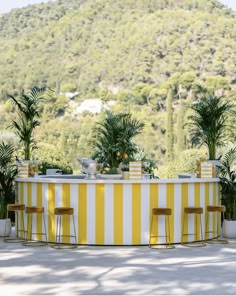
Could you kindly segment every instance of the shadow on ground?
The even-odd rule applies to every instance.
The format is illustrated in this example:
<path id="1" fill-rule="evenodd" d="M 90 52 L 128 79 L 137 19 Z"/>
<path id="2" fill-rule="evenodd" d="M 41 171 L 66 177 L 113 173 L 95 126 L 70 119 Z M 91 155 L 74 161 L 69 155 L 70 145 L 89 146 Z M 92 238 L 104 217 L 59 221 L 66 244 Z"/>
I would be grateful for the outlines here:
<path id="1" fill-rule="evenodd" d="M 0 291 L 17 294 L 116 294 L 199 294 L 209 295 L 236 294 L 235 272 L 236 268 L 236 239 L 225 245 L 209 245 L 203 248 L 190 248 L 178 246 L 172 250 L 156 250 L 145 247 L 114 247 L 80 246 L 74 250 L 56 250 L 47 246 L 41 247 L 25 247 L 19 244 L 5 243 L 0 240 Z"/>

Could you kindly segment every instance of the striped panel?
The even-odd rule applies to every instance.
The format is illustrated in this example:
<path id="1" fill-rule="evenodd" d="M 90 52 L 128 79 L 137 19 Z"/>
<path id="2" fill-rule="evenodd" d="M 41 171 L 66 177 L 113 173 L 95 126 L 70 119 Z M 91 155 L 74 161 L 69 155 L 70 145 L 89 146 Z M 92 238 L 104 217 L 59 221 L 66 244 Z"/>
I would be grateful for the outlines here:
<path id="1" fill-rule="evenodd" d="M 182 207 L 181 224 L 182 229 L 181 234 L 181 241 L 183 242 L 187 242 L 188 240 L 188 236 L 183 234 L 187 234 L 189 230 L 188 229 L 188 216 L 184 214 L 184 208 L 187 207 L 188 207 L 188 185 L 187 183 L 183 183 L 181 184 L 182 200 Z"/>
<path id="2" fill-rule="evenodd" d="M 28 184 L 30 183 L 24 183 L 23 186 L 24 198 L 26 206 L 30 206 L 32 205 L 31 200 L 31 195 L 29 198 L 28 192 L 28 188 L 29 188 L 31 192 L 31 182 L 29 187 Z M 30 239 L 30 232 L 29 234 L 28 230 L 30 226 L 29 214 L 26 214 L 26 222 L 25 224 L 27 231 L 26 235 L 27 239 Z"/>
<path id="3" fill-rule="evenodd" d="M 24 197 L 24 184 L 23 182 L 19 182 L 18 187 L 18 191 L 19 197 L 17 198 L 19 201 L 19 203 L 24 204 L 26 204 Z M 18 219 L 20 219 L 20 221 L 18 220 L 19 225 L 18 223 L 19 226 L 21 226 L 18 228 L 23 229 L 23 221 L 21 221 L 21 220 L 18 216 Z M 27 223 L 26 215 L 24 215 L 24 227 L 28 226 L 27 225 L 26 223 Z"/>
<path id="4" fill-rule="evenodd" d="M 179 243 L 181 242 L 181 233 L 182 229 L 181 224 L 181 219 L 180 219 L 182 214 L 181 211 L 182 199 L 182 195 L 181 188 L 182 190 L 181 184 L 175 184 L 174 187 L 174 206 L 172 210 L 173 212 L 174 210 L 174 216 L 172 221 L 170 221 L 174 223 L 169 226 L 174 228 L 174 237 L 173 241 Z"/>
<path id="5" fill-rule="evenodd" d="M 213 216 L 213 233 L 214 237 L 217 236 L 217 213 L 214 213 Z M 216 188 L 217 184 L 215 182 L 213 185 L 213 205 L 217 205 L 218 201 L 218 197 L 217 195 Z"/>
<path id="6" fill-rule="evenodd" d="M 205 238 L 205 226 L 206 214 L 205 197 L 205 185 L 208 183 L 199 183 L 200 187 L 199 200 L 199 207 L 200 205 L 203 209 L 203 214 L 201 215 L 202 225 L 202 235 L 204 240 Z"/>
<path id="7" fill-rule="evenodd" d="M 149 205 L 150 203 L 150 211 L 149 209 L 150 216 L 150 220 L 149 218 L 150 224 L 150 236 L 157 236 L 158 234 L 158 225 L 156 217 L 152 217 L 152 209 L 158 207 L 158 184 L 150 184 L 150 200 Z M 157 242 L 157 237 L 152 237 L 150 241 L 151 244 L 156 244 Z"/>
<path id="8" fill-rule="evenodd" d="M 51 242 L 55 241 L 55 218 L 54 214 L 55 204 L 55 184 L 51 183 L 49 183 L 47 187 L 48 187 L 47 195 L 48 213 L 48 238 L 49 242 Z"/>
<path id="9" fill-rule="evenodd" d="M 195 241 L 199 241 L 200 239 L 201 224 L 200 222 L 202 218 L 202 214 L 200 218 L 200 215 L 194 215 L 195 222 L 194 223 L 194 239 Z M 200 183 L 195 183 L 194 186 L 194 204 L 196 207 L 200 207 Z"/>
<path id="10" fill-rule="evenodd" d="M 32 206 L 36 206 L 37 205 L 36 194 L 36 183 L 31 183 L 31 188 L 28 187 L 28 196 L 31 196 L 31 204 Z M 37 220 L 38 216 L 40 216 L 42 215 L 34 214 L 32 218 L 33 220 L 32 227 L 33 239 L 37 239 L 37 234 L 36 236 L 37 230 Z"/>
<path id="11" fill-rule="evenodd" d="M 188 224 L 188 234 L 189 232 L 188 239 L 190 241 L 194 241 L 195 239 L 195 235 L 196 219 L 195 221 L 196 216 L 192 214 L 188 214 L 190 215 L 185 215 L 187 216 Z M 193 183 L 189 183 L 188 186 L 188 206 L 190 207 L 194 207 L 196 202 L 194 196 L 194 192 L 195 192 L 194 188 L 194 184 Z"/>
<path id="12" fill-rule="evenodd" d="M 37 183 L 35 184 L 36 186 L 36 205 L 41 206 L 43 205 L 42 198 L 42 183 Z M 43 223 L 42 215 L 37 215 L 36 221 L 37 225 L 36 230 L 37 233 L 42 233 L 43 229 L 42 225 Z M 41 240 L 43 239 L 41 234 L 39 234 L 38 236 L 37 234 L 37 239 Z"/>
<path id="13" fill-rule="evenodd" d="M 221 235 L 221 215 L 222 214 L 218 213 L 216 224 L 217 224 L 217 234 L 220 235 Z M 218 184 L 216 184 L 216 205 L 220 205 L 220 185 Z"/>
<path id="14" fill-rule="evenodd" d="M 114 184 L 114 206 L 113 210 L 114 220 L 114 244 L 118 245 L 122 245 L 123 243 L 123 185 L 121 184 Z"/>
<path id="15" fill-rule="evenodd" d="M 213 228 L 213 214 L 211 211 L 209 214 L 209 238 L 210 240 L 213 236 L 212 234 Z M 209 185 L 209 205 L 213 205 L 213 185 L 211 182 Z"/>
<path id="16" fill-rule="evenodd" d="M 209 183 L 205 183 L 205 190 L 204 194 L 205 198 L 205 239 L 208 240 L 209 238 L 209 212 L 206 210 L 208 205 L 209 205 Z"/>
<path id="17" fill-rule="evenodd" d="M 64 236 L 62 239 L 63 243 L 69 243 L 70 241 L 70 237 L 69 237 L 71 233 L 70 229 L 70 225 L 72 225 L 72 217 L 69 215 L 64 215 L 62 218 L 62 225 L 63 223 L 62 230 L 62 235 Z M 70 198 L 70 184 L 65 183 L 67 184 L 61 184 L 62 200 L 62 207 L 71 207 Z"/>
<path id="18" fill-rule="evenodd" d="M 78 210 L 79 212 L 78 205 L 78 185 L 76 184 L 70 184 L 70 208 L 71 206 L 74 210 L 74 214 L 75 230 L 75 234 L 74 234 L 74 230 L 73 219 L 71 216 L 70 235 L 74 235 L 76 235 L 77 239 L 77 241 L 74 239 L 76 238 L 71 237 L 70 240 L 71 243 L 75 243 L 75 241 L 78 243 L 78 228 L 79 226 L 77 222 L 78 220 Z"/>
<path id="19" fill-rule="evenodd" d="M 44 220 L 42 220 L 42 232 L 47 233 L 47 240 L 48 238 L 49 226 L 48 219 L 49 221 L 48 204 L 48 184 L 46 183 L 42 183 L 42 206 L 44 206 Z M 54 240 L 53 241 L 54 243 Z"/>
<path id="20" fill-rule="evenodd" d="M 95 184 L 89 184 L 87 188 L 87 243 L 90 244 L 95 244 L 95 216 L 96 212 L 95 205 L 96 207 L 95 200 Z"/>
<path id="21" fill-rule="evenodd" d="M 149 214 L 148 216 L 150 205 L 149 206 L 150 198 L 149 200 L 150 193 L 150 188 L 149 184 L 142 184 L 141 187 L 141 244 L 147 244 L 149 240 L 149 233 L 150 229 Z"/>
<path id="22" fill-rule="evenodd" d="M 78 240 L 80 244 L 85 244 L 89 243 L 87 241 L 87 185 L 85 184 L 79 184 L 78 187 Z"/>
<path id="23" fill-rule="evenodd" d="M 174 190 L 174 184 L 167 184 L 166 195 L 166 207 L 171 208 L 172 210 L 172 214 L 169 218 L 170 228 L 170 242 L 173 243 L 174 241 L 174 220 L 175 215 L 174 204 L 174 197 L 175 199 Z"/>
<path id="24" fill-rule="evenodd" d="M 95 243 L 99 245 L 103 245 L 104 243 L 104 184 L 97 184 L 95 185 L 96 189 L 96 193 L 95 202 L 96 203 L 95 208 L 96 208 L 95 215 Z"/>
<path id="25" fill-rule="evenodd" d="M 141 184 L 132 184 L 132 244 L 136 245 L 140 244 L 141 240 Z"/>
<path id="26" fill-rule="evenodd" d="M 122 202 L 123 208 L 123 213 L 122 211 L 123 219 L 123 244 L 128 245 L 132 245 L 132 184 L 123 184 L 123 204 Z"/>
<path id="27" fill-rule="evenodd" d="M 165 235 L 166 235 L 165 228 L 165 216 L 159 216 L 158 218 L 157 216 L 158 226 L 158 234 L 157 232 L 158 238 L 158 243 L 161 244 L 165 243 L 166 242 Z M 167 206 L 167 199 L 166 201 L 167 195 L 167 184 L 159 184 L 158 189 L 158 207 L 159 207 L 163 208 Z"/>
<path id="28" fill-rule="evenodd" d="M 107 245 L 113 245 L 114 243 L 114 226 L 113 228 L 114 222 L 114 214 L 113 210 L 114 206 L 114 197 L 113 199 L 114 193 L 114 188 L 113 184 L 106 184 L 105 188 L 104 189 L 104 213 L 105 217 L 104 226 L 104 244 Z"/>

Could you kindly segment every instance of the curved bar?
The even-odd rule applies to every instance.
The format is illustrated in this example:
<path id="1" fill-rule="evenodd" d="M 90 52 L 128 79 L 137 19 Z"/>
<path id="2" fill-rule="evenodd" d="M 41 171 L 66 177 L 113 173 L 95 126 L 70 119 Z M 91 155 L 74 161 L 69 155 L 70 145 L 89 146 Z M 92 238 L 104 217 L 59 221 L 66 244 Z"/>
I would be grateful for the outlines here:
<path id="1" fill-rule="evenodd" d="M 54 177 L 50 178 L 37 177 L 24 179 L 20 178 L 16 178 L 18 203 L 23 203 L 27 206 L 44 206 L 45 210 L 46 222 L 49 242 L 55 242 L 55 224 L 54 207 L 74 207 L 76 226 L 76 230 L 78 238 L 78 244 L 99 245 L 148 245 L 150 230 L 150 225 L 152 208 L 159 207 L 167 207 L 172 209 L 172 214 L 170 218 L 171 232 L 171 243 L 180 243 L 183 217 L 183 209 L 187 206 L 199 206 L 203 207 L 203 213 L 202 217 L 203 227 L 203 235 L 205 239 L 213 238 L 211 232 L 205 236 L 206 220 L 206 215 L 208 215 L 209 225 L 207 231 L 217 231 L 217 225 L 216 216 L 211 213 L 207 213 L 205 209 L 209 205 L 216 205 L 220 204 L 220 196 L 218 182 L 218 178 L 206 179 L 201 179 L 197 178 L 189 179 L 165 179 L 143 180 L 90 180 L 70 178 L 67 175 L 66 179 Z M 158 217 L 154 222 L 152 235 L 156 235 L 163 236 L 165 233 L 163 217 Z M 193 216 L 189 215 L 187 224 L 184 232 L 193 233 L 196 225 Z M 73 232 L 72 225 L 69 219 L 64 216 L 62 233 L 68 233 Z M 35 232 L 42 232 L 42 222 L 40 215 L 35 226 Z M 186 236 L 185 241 L 196 241 L 200 239 L 200 229 L 193 239 L 192 235 Z M 161 237 L 155 239 L 152 243 L 164 243 L 165 238 Z M 35 239 L 43 239 L 39 236 Z"/>

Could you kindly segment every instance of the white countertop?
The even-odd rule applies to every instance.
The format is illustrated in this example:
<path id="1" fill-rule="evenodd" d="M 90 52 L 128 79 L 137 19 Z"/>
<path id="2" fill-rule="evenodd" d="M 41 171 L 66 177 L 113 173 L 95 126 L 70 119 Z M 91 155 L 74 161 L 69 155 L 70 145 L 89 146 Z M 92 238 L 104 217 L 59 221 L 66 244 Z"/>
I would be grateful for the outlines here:
<path id="1" fill-rule="evenodd" d="M 52 176 L 42 177 L 38 176 L 29 178 L 16 178 L 15 181 L 18 182 L 44 183 L 54 183 L 58 184 L 62 183 L 79 184 L 100 184 L 109 183 L 111 184 L 116 183 L 121 184 L 126 183 L 131 184 L 135 183 L 140 184 L 146 184 L 159 183 L 157 184 L 164 183 L 202 183 L 215 182 L 219 182 L 219 178 L 194 178 L 166 179 L 149 179 L 133 180 L 105 179 L 82 179 L 75 175 L 63 175 L 61 176 Z M 64 176 L 65 178 L 62 177 Z"/>

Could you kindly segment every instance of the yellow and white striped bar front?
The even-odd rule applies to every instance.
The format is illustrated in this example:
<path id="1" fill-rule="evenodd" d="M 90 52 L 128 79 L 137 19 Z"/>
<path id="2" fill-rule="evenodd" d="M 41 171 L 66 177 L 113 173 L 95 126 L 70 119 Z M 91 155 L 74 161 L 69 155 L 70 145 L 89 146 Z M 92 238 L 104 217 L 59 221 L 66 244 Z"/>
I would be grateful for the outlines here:
<path id="1" fill-rule="evenodd" d="M 99 245 L 147 245 L 149 240 L 152 208 L 159 207 L 167 207 L 171 208 L 173 213 L 170 218 L 171 230 L 171 243 L 180 243 L 183 217 L 183 209 L 187 206 L 201 206 L 204 210 L 202 217 L 203 227 L 203 235 L 205 235 L 205 230 L 210 231 L 217 230 L 216 216 L 211 213 L 209 214 L 205 211 L 207 205 L 218 205 L 220 201 L 218 179 L 180 179 L 136 180 L 91 180 L 52 178 L 26 178 L 28 179 L 16 178 L 18 201 L 28 206 L 32 206 L 36 205 L 45 207 L 46 224 L 49 242 L 55 242 L 55 224 L 54 208 L 63 206 L 68 207 L 73 207 L 75 212 L 76 229 L 78 238 L 78 244 Z M 163 236 L 165 234 L 164 223 L 164 217 L 160 217 L 154 220 L 153 235 Z M 196 226 L 193 215 L 189 215 L 187 224 L 184 229 L 185 233 L 193 233 Z M 63 218 L 63 233 L 73 233 L 72 224 L 68 217 Z M 41 232 L 43 225 L 42 217 L 38 215 L 33 231 L 36 232 Z M 193 237 L 192 235 L 186 236 L 186 241 L 198 240 L 200 237 L 200 232 Z M 164 243 L 164 237 L 153 238 L 152 243 Z M 206 229 L 206 215 L 209 215 L 209 224 L 208 229 Z M 205 239 L 212 238 L 212 233 L 206 235 Z M 44 239 L 38 235 L 36 239 Z"/>

